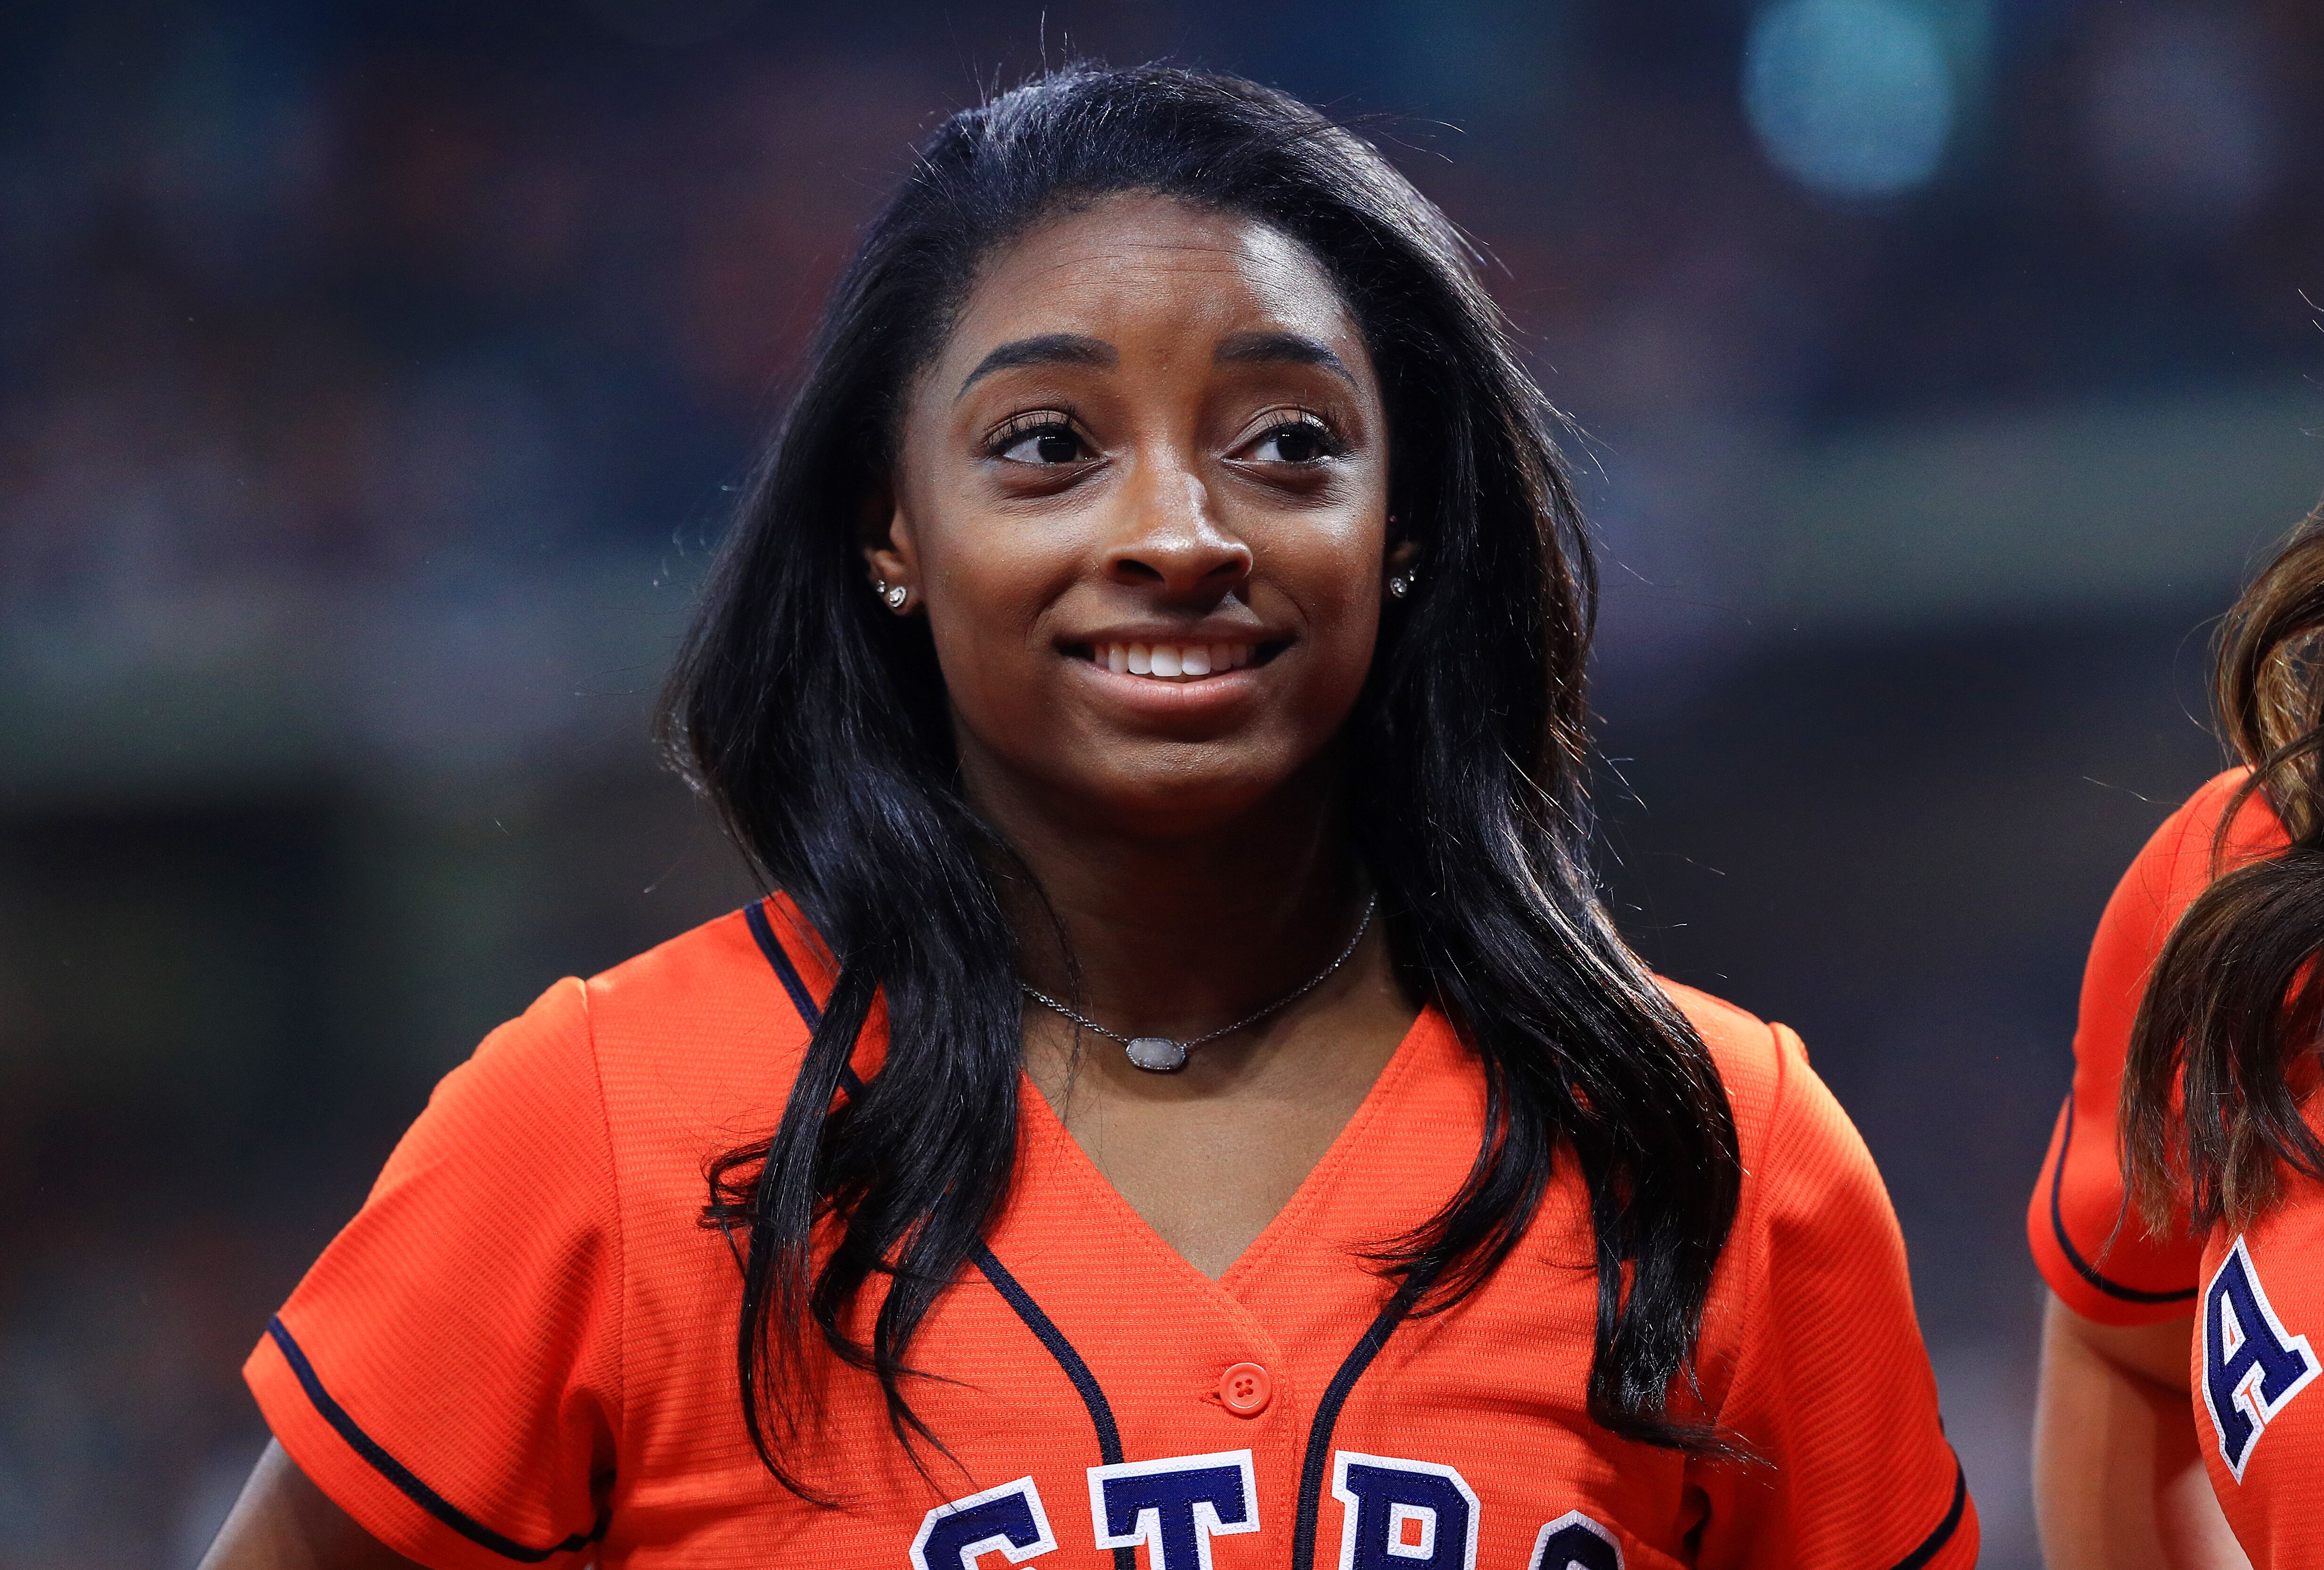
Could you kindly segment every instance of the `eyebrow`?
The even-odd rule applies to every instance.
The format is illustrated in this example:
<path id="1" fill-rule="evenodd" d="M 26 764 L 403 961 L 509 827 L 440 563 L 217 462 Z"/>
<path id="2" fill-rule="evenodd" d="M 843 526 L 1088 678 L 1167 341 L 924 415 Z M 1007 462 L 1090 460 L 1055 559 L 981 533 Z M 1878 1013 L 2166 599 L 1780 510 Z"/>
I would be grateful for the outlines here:
<path id="1" fill-rule="evenodd" d="M 1105 341 L 1082 335 L 1060 333 L 1033 336 L 1003 344 L 988 353 L 966 377 L 955 397 L 956 400 L 981 379 L 998 372 L 1037 364 L 1074 364 L 1110 368 L 1119 364 L 1119 352 Z"/>
<path id="2" fill-rule="evenodd" d="M 1355 379 L 1340 356 L 1320 340 L 1288 331 L 1237 333 L 1223 338 L 1214 351 L 1213 363 L 1220 365 L 1276 363 L 1317 365 L 1355 386 Z"/>

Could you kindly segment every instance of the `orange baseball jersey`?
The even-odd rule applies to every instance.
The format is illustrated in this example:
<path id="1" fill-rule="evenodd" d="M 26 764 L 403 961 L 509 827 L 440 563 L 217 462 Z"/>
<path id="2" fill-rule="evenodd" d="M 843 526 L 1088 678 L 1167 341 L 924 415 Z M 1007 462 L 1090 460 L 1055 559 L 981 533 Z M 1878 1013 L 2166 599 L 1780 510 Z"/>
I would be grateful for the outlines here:
<path id="1" fill-rule="evenodd" d="M 1218 1281 L 1173 1253 L 1113 1190 L 1028 1085 L 1010 1201 L 913 1345 L 909 1396 L 951 1454 L 923 1451 L 924 1478 L 894 1439 L 872 1376 L 825 1359 L 821 1425 L 795 1455 L 828 1504 L 804 1503 L 769 1478 L 745 1439 L 736 1384 L 737 1260 L 702 1216 L 707 1159 L 773 1126 L 831 974 L 825 952 L 779 897 L 705 926 L 588 982 L 563 981 L 443 1081 L 359 1212 L 270 1325 L 245 1372 L 274 1434 L 307 1474 L 380 1540 L 441 1570 L 501 1570 L 511 1562 L 760 1569 L 794 1555 L 832 1570 L 1642 1570 L 1685 1565 L 1879 1570 L 1973 1565 L 1978 1530 L 1913 1314 L 1901 1236 L 1870 1157 L 1790 1033 L 1688 989 L 1671 989 L 1712 1047 L 1735 1108 L 1747 1177 L 1706 1317 L 1699 1361 L 1705 1402 L 1764 1462 L 1713 1464 L 1615 1437 L 1589 1419 L 1584 1397 L 1598 1291 L 1585 1193 L 1568 1160 L 1521 1246 L 1482 1289 L 1450 1313 L 1397 1320 L 1363 1249 L 1428 1219 L 1466 1177 L 1484 1125 L 1480 1070 L 1442 1013 L 1422 1014 L 1353 1118 L 1283 1212 Z M 878 1073 L 884 1024 L 876 1009 L 853 1070 Z"/>
<path id="2" fill-rule="evenodd" d="M 2301 1400 L 2320 1366 L 2309 1337 L 2324 1328 L 2324 1191 L 2295 1179 L 2283 1202 L 2245 1232 L 2219 1226 L 2206 1237 L 2191 1236 L 2185 1221 L 2151 1235 L 2127 1204 L 2117 1136 L 2119 1094 L 2130 1031 L 2152 968 L 2177 919 L 2212 878 L 2215 833 L 2246 773 L 2238 768 L 2211 780 L 2163 823 L 2131 866 L 2106 908 L 2088 961 L 2076 1038 L 2074 1079 L 2028 1212 L 2029 1239 L 2046 1281 L 2067 1305 L 2093 1321 L 2129 1326 L 2196 1316 L 2190 1352 L 2194 1414 L 2212 1483 L 2229 1522 L 2255 1566 L 2324 1564 L 2324 1525 L 2312 1508 L 2314 1467 L 2324 1455 L 2324 1396 Z M 2251 798 L 2227 842 L 2227 866 L 2282 849 L 2286 836 L 2262 797 Z"/>

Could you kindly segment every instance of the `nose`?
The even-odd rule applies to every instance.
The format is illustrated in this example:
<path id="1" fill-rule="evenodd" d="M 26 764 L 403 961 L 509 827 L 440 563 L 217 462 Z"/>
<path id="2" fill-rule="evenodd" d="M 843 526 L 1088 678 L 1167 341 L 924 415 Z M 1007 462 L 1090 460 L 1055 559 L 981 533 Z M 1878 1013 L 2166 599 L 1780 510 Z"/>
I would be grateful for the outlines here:
<path id="1" fill-rule="evenodd" d="M 1233 591 L 1250 574 L 1250 548 L 1213 517 L 1208 488 L 1188 464 L 1154 464 L 1139 482 L 1126 489 L 1127 514 L 1120 536 L 1104 553 L 1103 568 L 1110 580 L 1128 586 L 1157 589 L 1173 598 L 1215 597 Z"/>

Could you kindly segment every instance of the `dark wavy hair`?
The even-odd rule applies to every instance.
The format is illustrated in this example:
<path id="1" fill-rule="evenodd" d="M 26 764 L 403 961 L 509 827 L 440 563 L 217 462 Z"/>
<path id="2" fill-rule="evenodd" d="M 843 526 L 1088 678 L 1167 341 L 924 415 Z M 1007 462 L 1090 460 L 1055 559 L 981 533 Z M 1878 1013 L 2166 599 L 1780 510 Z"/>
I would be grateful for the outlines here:
<path id="1" fill-rule="evenodd" d="M 2218 642 L 2214 699 L 2223 736 L 2252 773 L 2230 801 L 2212 843 L 2214 879 L 2178 919 L 2156 963 L 2135 1022 L 2126 1070 L 2121 1116 L 2123 1161 L 2143 1219 L 2153 1228 L 2169 1226 L 2182 1194 L 2198 1233 L 2223 1220 L 2245 1226 L 2280 1198 L 2287 1172 L 2324 1182 L 2324 1146 L 2301 1113 L 2300 1072 L 2317 1051 L 2324 998 L 2324 511 L 2295 529 L 2225 618 Z M 2263 796 L 2291 839 L 2282 853 L 2228 865 L 2230 831 L 2255 794 Z"/>
<path id="2" fill-rule="evenodd" d="M 837 959 L 837 978 L 773 1134 L 714 1162 L 708 1224 L 748 1226 L 737 1357 L 747 1430 L 774 1476 L 813 1499 L 798 1464 L 818 1418 L 813 1347 L 878 1374 L 899 1443 L 936 1443 L 906 1399 L 911 1339 L 1003 1200 L 1013 1170 L 1022 1025 L 1015 942 L 986 868 L 1005 848 L 962 795 L 942 679 L 924 622 L 885 616 L 864 587 L 861 521 L 896 460 L 899 412 L 991 254 L 1046 218 L 1119 193 L 1148 193 L 1251 218 L 1304 243 L 1343 293 L 1382 380 L 1394 452 L 1391 511 L 1423 551 L 1425 586 L 1391 617 L 1350 727 L 1352 821 L 1397 959 L 1458 1021 L 1483 1069 L 1487 1129 L 1464 1185 L 1431 1222 L 1376 1254 L 1402 1312 L 1442 1312 L 1485 1280 L 1523 1238 L 1559 1158 L 1575 1161 L 1591 1195 L 1600 1283 L 1589 1410 L 1618 1435 L 1686 1450 L 1723 1445 L 1689 1395 L 1702 1306 L 1736 1210 L 1740 1171 L 1730 1107 L 1705 1044 L 1614 932 L 1590 869 L 1583 679 L 1595 580 L 1546 410 L 1453 225 L 1369 143 L 1290 96 L 1232 77 L 1153 66 L 1059 70 L 950 118 L 930 138 L 835 288 L 800 388 L 752 482 L 665 694 L 662 738 L 766 878 L 794 898 Z M 856 1094 L 842 1095 L 848 1057 L 881 988 L 890 1032 L 883 1069 Z M 867 1345 L 849 1334 L 849 1308 L 877 1277 L 885 1284 Z"/>

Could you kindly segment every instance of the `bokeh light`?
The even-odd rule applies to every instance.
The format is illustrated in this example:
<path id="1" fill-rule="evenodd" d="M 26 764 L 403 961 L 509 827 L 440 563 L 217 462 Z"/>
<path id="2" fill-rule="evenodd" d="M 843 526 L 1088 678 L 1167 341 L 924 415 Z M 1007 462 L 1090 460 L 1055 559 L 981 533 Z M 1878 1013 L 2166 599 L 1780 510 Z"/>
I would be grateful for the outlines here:
<path id="1" fill-rule="evenodd" d="M 1744 97 L 1750 123 L 1769 159 L 1815 191 L 1843 197 L 1878 197 L 1907 191 L 1930 180 L 1941 161 L 1954 117 L 1954 95 L 1938 32 L 1923 14 L 1891 0 L 1787 0 L 1763 12 L 1752 24 L 1744 62 Z"/>

